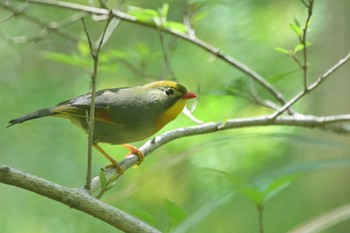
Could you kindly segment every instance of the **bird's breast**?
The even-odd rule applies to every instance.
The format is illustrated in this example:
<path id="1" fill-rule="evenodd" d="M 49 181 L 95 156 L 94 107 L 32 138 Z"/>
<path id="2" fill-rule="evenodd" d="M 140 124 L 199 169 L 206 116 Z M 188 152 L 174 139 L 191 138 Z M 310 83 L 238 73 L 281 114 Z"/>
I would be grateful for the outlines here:
<path id="1" fill-rule="evenodd" d="M 159 118 L 157 120 L 156 127 L 155 125 L 156 131 L 158 131 L 171 121 L 175 119 L 182 111 L 186 103 L 186 101 L 181 99 L 177 101 L 174 104 L 164 112 L 160 114 Z"/>

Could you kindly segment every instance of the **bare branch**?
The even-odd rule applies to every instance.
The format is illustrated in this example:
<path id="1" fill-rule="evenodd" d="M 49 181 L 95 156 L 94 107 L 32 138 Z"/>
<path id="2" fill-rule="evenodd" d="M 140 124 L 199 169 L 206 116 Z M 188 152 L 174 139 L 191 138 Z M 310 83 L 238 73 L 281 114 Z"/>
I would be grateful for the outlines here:
<path id="1" fill-rule="evenodd" d="M 113 16 L 122 20 L 155 29 L 160 30 L 164 32 L 183 39 L 205 50 L 220 59 L 231 65 L 245 74 L 250 77 L 269 92 L 281 105 L 286 105 L 286 101 L 283 94 L 274 86 L 259 74 L 253 70 L 249 67 L 243 64 L 231 57 L 226 54 L 219 49 L 212 46 L 196 37 L 192 34 L 188 34 L 173 30 L 165 28 L 159 28 L 159 26 L 155 24 L 151 24 L 143 22 L 137 20 L 137 18 L 117 10 L 112 11 Z M 26 0 L 26 2 L 40 4 L 50 5 L 77 11 L 85 11 L 83 12 L 99 15 L 103 15 L 107 16 L 109 13 L 109 11 L 105 9 L 88 6 L 67 2 L 62 1 L 44 0 Z"/>
<path id="2" fill-rule="evenodd" d="M 307 46 L 307 41 L 306 39 L 310 23 L 311 17 L 313 13 L 313 5 L 314 1 L 312 0 L 310 0 L 308 5 L 303 2 L 307 7 L 308 9 L 308 14 L 303 31 L 303 34 L 301 38 L 300 37 L 300 41 L 303 46 L 303 62 L 302 66 L 303 74 L 304 87 L 305 91 L 308 91 L 307 80 L 308 65 Z"/>
<path id="3" fill-rule="evenodd" d="M 287 103 L 277 111 L 273 114 L 272 114 L 270 118 L 274 119 L 279 116 L 285 111 L 288 109 L 300 99 L 310 92 L 311 91 L 315 89 L 322 83 L 332 74 L 350 60 L 350 52 L 336 64 L 328 70 L 322 75 L 313 83 L 294 97 Z"/>
<path id="4" fill-rule="evenodd" d="M 78 21 L 86 14 L 84 13 L 79 13 L 74 15 L 68 19 L 62 22 L 53 22 L 49 24 L 47 24 L 47 22 L 36 19 L 36 18 L 29 15 L 24 12 L 27 8 L 27 5 L 18 9 L 13 8 L 4 3 L 0 2 L 0 7 L 1 7 L 11 12 L 13 12 L 13 15 L 19 15 L 30 22 L 31 22 L 43 28 L 37 36 L 33 37 L 29 37 L 23 36 L 11 38 L 12 37 L 7 36 L 2 33 L 2 35 L 6 40 L 11 42 L 14 43 L 26 43 L 32 41 L 39 41 L 46 37 L 46 35 L 50 32 L 54 32 L 63 37 L 74 42 L 78 42 L 79 40 L 71 35 L 64 32 L 59 31 L 60 28 L 69 25 Z"/>
<path id="5" fill-rule="evenodd" d="M 350 123 L 350 115 L 340 115 L 324 117 L 309 116 L 298 114 L 291 116 L 281 116 L 275 119 L 272 119 L 268 116 L 255 117 L 251 118 L 231 119 L 224 122 L 211 122 L 202 124 L 197 126 L 193 126 L 176 129 L 165 133 L 147 142 L 138 149 L 144 154 L 145 157 L 158 148 L 167 143 L 177 139 L 189 136 L 200 135 L 218 132 L 218 131 L 248 127 L 267 126 L 289 126 L 309 128 L 311 129 L 316 128 L 341 134 L 350 134 L 350 127 L 343 123 Z M 134 165 L 138 163 L 138 157 L 136 155 L 126 158 L 118 163 L 122 168 L 125 171 Z M 99 177 L 95 177 L 91 183 L 91 192 L 94 192 L 99 189 L 100 184 Z M 105 174 L 107 179 L 117 174 L 116 169 L 112 167 L 107 169 Z"/>
<path id="6" fill-rule="evenodd" d="M 34 176 L 4 165 L 0 165 L 0 182 L 6 184 L 22 188 L 57 201 L 70 207 L 81 211 L 93 216 L 125 232 L 139 232 L 158 233 L 160 232 L 156 229 L 118 209 L 99 200 L 91 196 L 83 189 L 73 189 L 64 187 L 54 183 Z"/>
<path id="7" fill-rule="evenodd" d="M 91 99 L 90 113 L 88 119 L 89 119 L 88 142 L 88 151 L 87 168 L 87 172 L 85 185 L 84 187 L 89 190 L 90 190 L 91 184 L 91 178 L 92 156 L 92 147 L 94 142 L 93 140 L 93 136 L 95 120 L 95 104 L 96 84 L 97 76 L 99 61 L 99 57 L 102 46 L 103 46 L 106 33 L 108 26 L 112 19 L 111 14 L 106 23 L 106 25 L 103 31 L 97 46 L 96 51 L 94 48 L 93 43 L 91 39 L 85 23 L 84 19 L 82 19 L 83 24 L 86 35 L 88 40 L 91 56 L 93 60 L 93 71 L 91 77 L 92 84 Z"/>

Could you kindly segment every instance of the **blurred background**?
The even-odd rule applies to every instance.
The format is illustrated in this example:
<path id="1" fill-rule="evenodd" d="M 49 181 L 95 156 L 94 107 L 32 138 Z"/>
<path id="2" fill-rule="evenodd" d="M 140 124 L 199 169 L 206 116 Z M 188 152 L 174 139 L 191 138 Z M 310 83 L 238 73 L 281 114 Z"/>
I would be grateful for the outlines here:
<path id="1" fill-rule="evenodd" d="M 169 143 L 148 156 L 142 166 L 129 170 L 104 197 L 103 201 L 130 213 L 164 232 L 259 232 L 259 212 L 263 216 L 264 230 L 271 233 L 286 232 L 301 224 L 350 202 L 350 185 L 347 179 L 350 175 L 349 137 L 322 131 L 290 127 L 256 127 L 183 138 Z M 11 12 L 0 6 L 0 55 L 1 59 L 0 102 L 2 110 L 0 116 L 0 162 L 67 187 L 83 186 L 86 172 L 87 136 L 80 130 L 63 119 L 45 118 L 6 128 L 9 120 L 44 107 L 50 106 L 90 91 L 91 62 L 84 32 L 80 21 L 61 29 L 65 36 L 52 32 L 39 40 L 43 28 L 24 16 L 4 22 Z M 156 10 L 169 2 L 168 20 L 181 22 L 189 5 L 195 10 L 194 27 L 198 37 L 253 69 L 281 90 L 288 99 L 302 90 L 302 73 L 291 57 L 276 51 L 277 47 L 292 49 L 299 41 L 288 25 L 297 19 L 303 25 L 308 12 L 301 1 L 265 0 L 151 1 L 130 1 L 124 4 Z M 179 82 L 200 96 L 193 114 L 205 122 L 264 115 L 273 112 L 246 99 L 252 87 L 249 79 L 242 73 L 189 42 L 163 34 L 172 68 Z M 154 80 L 170 78 L 164 63 L 159 33 L 155 30 L 122 21 L 102 50 L 97 89 L 114 87 L 140 85 Z M 116 232 L 114 228 L 101 221 L 48 199 L 18 188 L 0 184 L 0 224 L 3 232 L 67 233 L 72 232 Z M 349 52 L 350 44 L 349 16 L 350 2 L 345 0 L 330 1 L 316 0 L 308 40 L 312 44 L 309 50 L 309 84 L 325 72 Z M 346 64 L 324 83 L 294 106 L 298 112 L 321 116 L 349 113 L 349 77 L 350 65 Z M 45 23 L 65 20 L 75 12 L 33 4 L 24 13 Z M 88 28 L 94 40 L 99 37 L 105 25 L 104 21 L 96 22 L 86 17 Z M 160 132 L 195 124 L 182 114 Z M 95 177 L 108 162 L 94 150 L 93 173 Z M 344 220 L 322 232 L 348 232 L 350 221 Z M 120 161 L 127 151 L 119 146 L 102 145 Z M 10 8 L 20 9 L 24 4 L 11 1 Z M 271 98 L 263 88 L 257 87 L 261 96 Z M 108 1 L 109 7 L 118 7 L 118 2 Z M 26 43 L 13 43 L 24 39 L 34 39 Z M 84 5 L 88 1 L 75 1 Z"/>

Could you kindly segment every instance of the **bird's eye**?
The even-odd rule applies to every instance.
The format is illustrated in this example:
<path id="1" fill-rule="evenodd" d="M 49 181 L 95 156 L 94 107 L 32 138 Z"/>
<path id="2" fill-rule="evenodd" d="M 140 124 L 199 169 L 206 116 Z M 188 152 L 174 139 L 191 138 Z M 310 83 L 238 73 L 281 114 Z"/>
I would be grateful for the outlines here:
<path id="1" fill-rule="evenodd" d="M 174 90 L 170 88 L 168 88 L 165 90 L 165 94 L 168 96 L 173 95 L 174 94 Z"/>

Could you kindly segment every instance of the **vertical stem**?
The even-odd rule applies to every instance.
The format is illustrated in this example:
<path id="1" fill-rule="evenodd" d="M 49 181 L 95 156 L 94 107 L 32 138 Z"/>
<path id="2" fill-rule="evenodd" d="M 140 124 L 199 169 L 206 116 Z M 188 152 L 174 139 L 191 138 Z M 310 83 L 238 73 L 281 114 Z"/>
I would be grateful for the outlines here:
<path id="1" fill-rule="evenodd" d="M 259 233 L 264 233 L 263 217 L 263 213 L 264 209 L 263 206 L 259 205 L 257 205 L 258 217 L 258 221 Z"/>
<path id="2" fill-rule="evenodd" d="M 309 0 L 307 4 L 305 1 L 302 1 L 304 5 L 308 8 L 308 17 L 307 17 L 303 31 L 303 34 L 301 38 L 299 39 L 302 41 L 300 41 L 303 45 L 303 56 L 304 64 L 302 65 L 303 73 L 303 77 L 304 91 L 307 92 L 308 90 L 307 78 L 308 66 L 308 60 L 306 46 L 307 48 L 307 43 L 306 39 L 311 17 L 313 13 L 313 6 L 314 0 Z"/>
<path id="3" fill-rule="evenodd" d="M 91 96 L 91 100 L 90 113 L 86 113 L 87 117 L 87 121 L 89 125 L 88 134 L 88 147 L 87 166 L 87 170 L 85 183 L 84 187 L 88 190 L 90 190 L 91 186 L 91 180 L 92 174 L 91 170 L 92 166 L 92 149 L 93 141 L 94 121 L 95 114 L 94 113 L 95 109 L 94 106 L 95 102 L 96 84 L 96 80 L 97 68 L 98 58 L 96 61 L 95 56 L 93 49 L 92 42 L 86 26 L 84 18 L 82 18 L 83 27 L 87 37 L 91 55 L 94 61 L 94 65 L 93 70 L 91 77 L 92 87 Z"/>
<path id="4" fill-rule="evenodd" d="M 92 86 L 91 97 L 90 112 L 88 116 L 89 129 L 88 132 L 88 149 L 87 168 L 86 179 L 84 187 L 89 191 L 91 187 L 91 180 L 92 174 L 91 170 L 92 166 L 92 148 L 94 143 L 95 143 L 93 135 L 94 130 L 95 116 L 95 109 L 96 87 L 96 83 L 98 70 L 99 60 L 99 56 L 101 48 L 104 43 L 104 38 L 110 22 L 113 17 L 112 11 L 110 11 L 105 28 L 95 51 L 93 44 L 87 29 L 84 19 L 82 18 L 84 29 L 87 37 L 91 55 L 94 64 L 93 67 L 93 71 L 91 77 Z"/>

